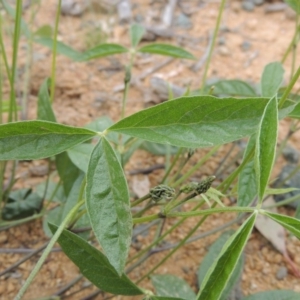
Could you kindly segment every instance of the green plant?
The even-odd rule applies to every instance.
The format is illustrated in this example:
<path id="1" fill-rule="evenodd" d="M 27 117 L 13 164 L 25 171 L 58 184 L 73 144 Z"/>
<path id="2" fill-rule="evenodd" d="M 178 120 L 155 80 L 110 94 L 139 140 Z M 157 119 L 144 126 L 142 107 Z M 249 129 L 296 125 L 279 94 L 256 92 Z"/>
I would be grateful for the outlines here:
<path id="1" fill-rule="evenodd" d="M 138 47 L 144 31 L 140 25 L 132 25 L 131 30 L 131 50 L 116 44 L 103 44 L 81 53 L 49 37 L 35 37 L 33 41 L 54 49 L 51 80 L 46 79 L 40 88 L 38 104 L 38 120 L 15 122 L 17 117 L 14 90 L 14 75 L 16 71 L 16 52 L 10 72 L 5 54 L 4 44 L 1 42 L 2 54 L 11 88 L 8 123 L 0 125 L 0 160 L 28 160 L 52 157 L 55 162 L 61 182 L 55 184 L 49 179 L 45 185 L 44 197 L 35 194 L 35 199 L 43 199 L 49 194 L 50 203 L 58 195 L 62 203 L 53 214 L 48 213 L 46 230 L 53 235 L 43 254 L 16 298 L 20 300 L 57 240 L 66 255 L 79 267 L 84 276 L 103 291 L 121 295 L 141 295 L 147 299 L 173 299 L 182 295 L 155 295 L 139 286 L 140 282 L 150 275 L 190 238 L 210 214 L 231 212 L 242 213 L 245 220 L 241 226 L 223 242 L 214 261 L 202 277 L 200 290 L 194 299 L 222 299 L 224 291 L 228 293 L 236 278 L 236 270 L 240 270 L 240 259 L 258 214 L 267 216 L 280 224 L 300 239 L 300 221 L 295 218 L 268 212 L 263 206 L 264 197 L 275 192 L 268 188 L 270 176 L 276 157 L 276 146 L 279 120 L 288 117 L 298 121 L 300 117 L 300 104 L 291 92 L 300 75 L 300 67 L 294 72 L 289 85 L 281 90 L 284 70 L 280 63 L 272 63 L 266 66 L 261 78 L 261 88 L 259 93 L 245 82 L 229 80 L 216 83 L 214 94 L 241 96 L 244 98 L 230 97 L 218 98 L 207 94 L 212 88 L 205 85 L 207 70 L 204 75 L 200 91 L 194 91 L 192 96 L 186 96 L 166 102 L 125 117 L 125 110 L 133 63 L 136 53 L 151 53 L 189 59 L 195 58 L 188 52 L 172 45 L 154 44 Z M 51 105 L 54 96 L 56 52 L 77 61 L 84 61 L 114 54 L 129 53 L 129 62 L 125 68 L 125 87 L 122 107 L 121 120 L 115 123 L 108 119 L 90 124 L 86 127 L 73 127 L 57 123 Z M 123 167 L 137 147 L 153 147 L 153 143 L 165 145 L 163 152 L 176 154 L 160 185 L 152 188 L 145 197 L 131 201 Z M 186 182 L 200 165 L 218 150 L 218 146 L 250 136 L 241 166 L 215 188 L 210 187 L 215 178 L 211 176 L 197 183 Z M 148 258 L 147 252 L 190 217 L 201 217 L 195 226 L 177 246 L 135 284 L 125 275 Z M 158 232 L 151 244 L 128 260 L 133 224 L 146 223 L 157 220 L 160 225 Z M 193 154 L 192 148 L 212 147 L 208 155 L 185 175 L 178 179 L 177 175 Z M 101 252 L 82 238 L 68 230 L 76 228 L 79 224 L 91 227 L 102 248 Z M 20 7 L 22 2 L 17 0 L 15 29 L 15 53 L 17 49 L 21 25 Z M 14 195 L 10 190 L 13 184 L 13 179 L 9 190 L 0 193 L 5 203 L 3 212 L 9 208 Z M 237 206 L 224 206 L 220 199 L 225 195 L 237 195 Z M 39 214 L 15 222 L 1 220 L 1 227 L 10 226 L 46 214 L 46 206 Z M 180 218 L 170 229 L 164 231 L 163 224 L 167 218 Z M 177 210 L 190 200 L 195 200 L 195 204 L 190 211 Z M 26 190 L 15 202 L 21 202 L 29 197 L 30 191 Z M 145 201 L 145 205 L 138 212 L 132 213 L 132 209 Z M 174 177 L 169 175 L 179 165 Z M 57 35 L 58 18 L 53 36 Z M 218 23 L 221 17 L 223 6 L 221 6 Z M 238 179 L 237 189 L 232 186 Z M 210 209 L 205 209 L 206 202 L 210 205 Z M 5 161 L 2 173 L 2 179 L 5 169 Z"/>

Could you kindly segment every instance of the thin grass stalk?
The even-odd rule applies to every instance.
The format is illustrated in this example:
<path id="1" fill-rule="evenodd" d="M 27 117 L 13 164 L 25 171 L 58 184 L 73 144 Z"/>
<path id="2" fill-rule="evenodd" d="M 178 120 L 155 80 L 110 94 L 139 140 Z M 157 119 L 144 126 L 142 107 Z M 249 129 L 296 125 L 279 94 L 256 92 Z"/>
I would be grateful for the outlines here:
<path id="1" fill-rule="evenodd" d="M 57 39 L 58 33 L 59 19 L 61 12 L 61 0 L 58 0 L 58 7 L 56 13 L 55 23 L 53 40 L 52 57 L 51 74 L 50 93 L 50 102 L 53 103 L 54 99 L 55 90 L 56 80 L 56 66 L 57 46 Z"/>

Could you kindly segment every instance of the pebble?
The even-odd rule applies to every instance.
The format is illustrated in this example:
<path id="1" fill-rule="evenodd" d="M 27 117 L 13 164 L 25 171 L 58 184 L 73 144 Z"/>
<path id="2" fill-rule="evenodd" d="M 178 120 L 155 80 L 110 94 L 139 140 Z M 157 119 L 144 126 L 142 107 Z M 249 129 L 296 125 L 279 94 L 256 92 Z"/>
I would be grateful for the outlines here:
<path id="1" fill-rule="evenodd" d="M 300 154 L 298 150 L 289 145 L 283 149 L 283 153 L 282 153 L 284 157 L 288 162 L 292 164 L 296 164 L 298 163 Z"/>
<path id="2" fill-rule="evenodd" d="M 0 244 L 2 245 L 7 242 L 8 238 L 6 233 L 4 232 L 3 231 L 0 235 Z"/>
<path id="3" fill-rule="evenodd" d="M 260 5 L 264 4 L 265 0 L 252 0 L 253 2 L 256 6 L 260 6 Z"/>
<path id="4" fill-rule="evenodd" d="M 188 29 L 192 27 L 192 23 L 189 17 L 186 15 L 182 13 L 180 13 L 177 17 L 175 21 L 175 26 L 180 27 L 186 29 Z"/>
<path id="5" fill-rule="evenodd" d="M 286 276 L 287 278 L 288 271 L 286 267 L 283 266 L 279 268 L 276 274 L 276 278 L 279 280 L 283 280 Z"/>
<path id="6" fill-rule="evenodd" d="M 224 36 L 220 36 L 218 40 L 218 44 L 221 45 L 225 45 L 226 44 L 226 40 Z"/>
<path id="7" fill-rule="evenodd" d="M 223 56 L 228 56 L 230 53 L 229 49 L 225 46 L 221 46 L 220 48 L 219 46 L 219 53 Z"/>
<path id="8" fill-rule="evenodd" d="M 242 4 L 242 8 L 246 11 L 250 12 L 254 10 L 255 4 L 253 2 L 249 1 L 243 1 Z"/>
<path id="9" fill-rule="evenodd" d="M 246 40 L 242 42 L 241 47 L 243 51 L 248 51 L 251 47 L 251 43 L 248 41 Z"/>

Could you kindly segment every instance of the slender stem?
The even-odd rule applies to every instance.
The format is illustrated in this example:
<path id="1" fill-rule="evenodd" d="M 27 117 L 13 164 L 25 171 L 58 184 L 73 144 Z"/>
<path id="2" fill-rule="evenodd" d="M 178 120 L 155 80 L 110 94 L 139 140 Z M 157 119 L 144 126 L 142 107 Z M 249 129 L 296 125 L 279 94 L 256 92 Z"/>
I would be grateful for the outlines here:
<path id="1" fill-rule="evenodd" d="M 291 80 L 294 74 L 295 67 L 296 63 L 296 56 L 297 52 L 298 38 L 297 30 L 299 25 L 299 15 L 297 15 L 296 18 L 296 27 L 295 29 L 296 37 L 297 38 L 293 39 L 292 54 L 292 64 L 291 69 L 290 80 Z"/>
<path id="2" fill-rule="evenodd" d="M 10 70 L 7 57 L 6 54 L 6 52 L 3 40 L 2 27 L 2 16 L 0 13 L 0 47 L 2 55 L 2 58 L 4 62 L 5 68 L 6 73 L 9 80 L 10 87 L 11 89 L 13 88 L 13 84 Z"/>
<path id="3" fill-rule="evenodd" d="M 294 196 L 287 199 L 283 200 L 271 205 L 267 206 L 262 206 L 263 209 L 268 209 L 276 207 L 278 207 L 289 204 L 296 201 L 300 199 L 300 194 L 298 194 Z"/>
<path id="4" fill-rule="evenodd" d="M 81 200 L 81 201 L 77 203 L 62 222 L 53 236 L 49 242 L 49 243 L 45 250 L 40 258 L 24 284 L 18 293 L 15 298 L 16 300 L 20 300 L 28 288 L 35 277 L 39 271 L 54 245 L 69 222 L 76 214 L 79 208 L 84 204 L 84 200 Z"/>
<path id="5" fill-rule="evenodd" d="M 281 63 L 283 64 L 287 58 L 289 54 L 292 49 L 292 48 L 295 43 L 295 42 L 297 39 L 298 34 L 300 30 L 300 26 L 299 25 L 297 29 L 296 27 L 296 30 L 292 39 L 285 53 L 284 54 L 282 60 L 281 58 Z"/>
<path id="6" fill-rule="evenodd" d="M 222 193 L 225 193 L 231 184 L 236 178 L 245 166 L 250 160 L 253 157 L 255 149 L 253 148 L 243 160 L 239 167 L 235 169 L 235 171 L 228 176 L 218 187 L 218 190 L 221 190 Z"/>
<path id="7" fill-rule="evenodd" d="M 168 213 L 167 217 L 182 217 L 182 216 L 186 217 L 190 217 L 204 215 L 209 215 L 214 213 L 233 212 L 241 212 L 245 213 L 248 212 L 252 212 L 256 210 L 256 208 L 246 207 L 222 207 L 220 208 L 216 208 L 203 210 L 199 211 L 189 212 L 174 212 Z"/>
<path id="8" fill-rule="evenodd" d="M 17 62 L 19 43 L 21 27 L 22 9 L 22 0 L 17 0 L 16 6 L 15 25 L 13 37 L 13 53 L 12 58 L 11 79 L 10 100 L 8 121 L 11 122 L 14 120 L 17 120 L 17 109 L 15 95 L 15 78 L 17 67 Z"/>
<path id="9" fill-rule="evenodd" d="M 224 9 L 224 5 L 225 7 L 226 0 L 222 0 L 221 3 L 218 14 L 217 21 L 216 25 L 214 29 L 212 40 L 210 47 L 208 56 L 205 67 L 204 73 L 202 78 L 201 89 L 201 94 L 203 94 L 205 87 L 206 80 L 210 63 L 211 61 L 212 55 L 214 48 L 216 40 L 218 34 L 222 16 Z"/>
<path id="10" fill-rule="evenodd" d="M 205 216 L 201 218 L 201 219 L 194 227 L 179 244 L 165 256 L 164 257 L 161 261 L 152 268 L 136 282 L 138 283 L 145 279 L 146 278 L 160 266 L 168 260 L 179 248 L 186 243 L 186 242 L 196 231 L 203 223 L 206 220 L 207 216 Z"/>
<path id="11" fill-rule="evenodd" d="M 150 198 L 151 197 L 150 194 L 148 194 L 136 200 L 131 203 L 131 207 L 134 207 L 146 200 Z"/>
<path id="12" fill-rule="evenodd" d="M 161 236 L 156 240 L 154 241 L 153 242 L 138 253 L 136 255 L 129 259 L 128 263 L 132 262 L 135 259 L 141 256 L 148 251 L 154 246 L 161 242 L 164 238 L 177 228 L 189 218 L 187 217 L 183 217 L 182 219 L 178 221 L 169 229 Z M 193 211 L 197 210 L 200 206 L 201 208 L 201 204 L 200 203 L 196 205 L 192 210 Z"/>
<path id="13" fill-rule="evenodd" d="M 183 148 L 179 148 L 179 149 L 174 158 L 171 164 L 168 168 L 162 180 L 162 184 L 163 182 L 164 184 L 167 179 L 170 173 L 174 167 L 178 160 L 181 154 L 182 154 Z"/>
<path id="14" fill-rule="evenodd" d="M 195 172 L 199 169 L 199 167 L 203 165 L 207 160 L 210 157 L 215 153 L 216 153 L 221 146 L 220 145 L 213 147 L 196 165 L 187 171 L 185 175 L 184 175 L 171 186 L 176 187 L 179 185 L 187 179 Z"/>
<path id="15" fill-rule="evenodd" d="M 281 108 L 289 95 L 293 87 L 297 81 L 300 75 L 300 68 L 299 66 L 296 72 L 290 82 L 288 86 L 285 90 L 284 93 L 281 98 L 279 104 L 279 108 Z"/>
<path id="16" fill-rule="evenodd" d="M 58 0 L 58 7 L 56 12 L 56 16 L 55 23 L 53 40 L 52 57 L 51 77 L 50 92 L 50 102 L 53 103 L 54 99 L 55 90 L 56 78 L 56 63 L 57 45 L 58 27 L 59 23 L 59 19 L 61 12 L 61 0 Z"/>

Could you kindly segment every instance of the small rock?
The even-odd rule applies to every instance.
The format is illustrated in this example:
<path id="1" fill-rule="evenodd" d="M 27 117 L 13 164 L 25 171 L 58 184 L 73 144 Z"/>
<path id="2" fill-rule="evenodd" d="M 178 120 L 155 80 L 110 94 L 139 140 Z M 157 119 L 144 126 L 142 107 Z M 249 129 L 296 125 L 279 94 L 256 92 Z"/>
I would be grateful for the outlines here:
<path id="1" fill-rule="evenodd" d="M 285 9 L 285 14 L 286 18 L 291 20 L 295 20 L 297 15 L 296 13 L 291 7 L 287 6 Z"/>
<path id="2" fill-rule="evenodd" d="M 223 56 L 228 56 L 230 53 L 229 49 L 225 46 L 221 46 L 220 48 L 219 46 L 219 53 Z"/>
<path id="3" fill-rule="evenodd" d="M 182 13 L 180 13 L 177 17 L 175 21 L 175 26 L 180 27 L 186 29 L 188 29 L 192 27 L 192 23 L 189 17 L 186 15 Z"/>
<path id="4" fill-rule="evenodd" d="M 288 146 L 284 148 L 283 153 L 282 153 L 284 157 L 288 162 L 292 164 L 296 164 L 298 163 L 300 154 L 298 150 L 294 148 L 289 145 Z"/>
<path id="5" fill-rule="evenodd" d="M 253 11 L 255 6 L 253 2 L 249 1 L 243 1 L 242 3 L 242 7 L 245 11 L 249 11 L 249 12 Z"/>
<path id="6" fill-rule="evenodd" d="M 76 16 L 80 16 L 85 10 L 87 7 L 87 3 L 83 2 L 85 1 L 67 0 L 62 0 L 61 7 L 61 12 L 66 15 Z"/>
<path id="7" fill-rule="evenodd" d="M 219 41 L 218 39 L 218 44 L 221 45 L 225 45 L 226 44 L 226 40 L 224 36 L 220 36 Z"/>
<path id="8" fill-rule="evenodd" d="M 137 23 L 142 23 L 144 20 L 144 16 L 140 14 L 137 14 L 137 16 L 136 14 L 134 18 Z"/>
<path id="9" fill-rule="evenodd" d="M 37 165 L 35 166 L 31 166 L 29 169 L 30 172 L 32 176 L 43 176 L 47 174 L 48 174 L 49 170 L 49 169 L 48 165 Z"/>
<path id="10" fill-rule="evenodd" d="M 253 2 L 256 6 L 260 6 L 260 5 L 264 4 L 265 0 L 252 0 Z"/>
<path id="11" fill-rule="evenodd" d="M 251 43 L 248 41 L 246 40 L 242 42 L 241 47 L 243 51 L 248 51 L 251 47 Z"/>
<path id="12" fill-rule="evenodd" d="M 276 274 L 276 278 L 279 280 L 282 280 L 287 277 L 288 271 L 286 267 L 283 266 L 279 268 Z"/>

